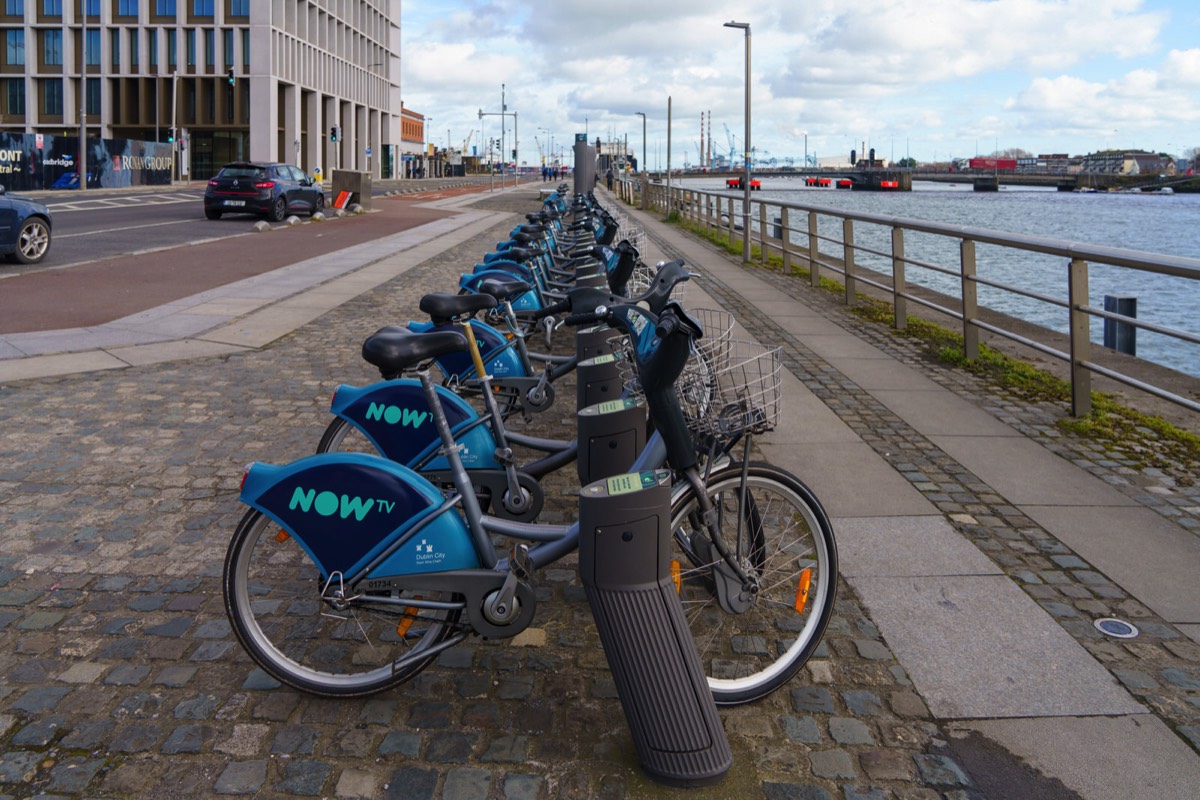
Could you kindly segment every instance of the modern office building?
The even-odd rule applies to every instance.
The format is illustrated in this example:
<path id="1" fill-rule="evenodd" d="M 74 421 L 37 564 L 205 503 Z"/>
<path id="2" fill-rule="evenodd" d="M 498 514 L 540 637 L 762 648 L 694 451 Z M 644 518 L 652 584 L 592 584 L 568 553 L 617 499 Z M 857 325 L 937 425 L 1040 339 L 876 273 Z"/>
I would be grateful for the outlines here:
<path id="1" fill-rule="evenodd" d="M 238 159 L 275 160 L 293 163 L 310 172 L 320 166 L 327 176 L 335 168 L 369 171 L 376 177 L 394 176 L 400 147 L 400 0 L 0 0 L 0 28 L 5 42 L 0 57 L 0 132 L 78 136 L 82 109 L 88 136 L 166 142 L 174 128 L 182 172 L 193 179 L 207 178 L 224 163 Z"/>

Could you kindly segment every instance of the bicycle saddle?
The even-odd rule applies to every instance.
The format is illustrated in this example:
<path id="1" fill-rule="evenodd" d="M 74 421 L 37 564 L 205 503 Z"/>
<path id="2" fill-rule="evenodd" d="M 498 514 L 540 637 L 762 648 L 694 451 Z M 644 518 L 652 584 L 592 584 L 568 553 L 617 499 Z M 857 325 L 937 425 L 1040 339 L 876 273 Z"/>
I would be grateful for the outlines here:
<path id="1" fill-rule="evenodd" d="M 423 296 L 419 303 L 419 309 L 430 316 L 431 320 L 436 324 L 447 322 L 459 316 L 470 315 L 482 310 L 494 309 L 497 304 L 497 298 L 488 294 L 454 294 L 437 292 Z"/>
<path id="2" fill-rule="evenodd" d="M 412 333 L 394 326 L 389 326 L 378 331 L 367 338 L 362 345 L 362 358 L 385 374 L 395 374 L 442 355 L 466 350 L 469 345 L 464 335 L 456 330 L 446 330 L 423 333 Z"/>
<path id="3" fill-rule="evenodd" d="M 521 295 L 531 290 L 530 284 L 522 280 L 504 281 L 494 278 L 489 278 L 482 281 L 476 286 L 476 290 L 480 293 L 494 297 L 497 302 L 504 302 L 514 297 Z"/>

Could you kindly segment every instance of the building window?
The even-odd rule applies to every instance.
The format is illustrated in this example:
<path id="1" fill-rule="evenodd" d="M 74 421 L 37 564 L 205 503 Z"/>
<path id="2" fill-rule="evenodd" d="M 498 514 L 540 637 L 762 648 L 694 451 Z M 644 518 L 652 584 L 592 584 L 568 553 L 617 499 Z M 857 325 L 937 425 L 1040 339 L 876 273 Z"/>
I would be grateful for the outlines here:
<path id="1" fill-rule="evenodd" d="M 215 50 L 214 31 L 210 29 L 205 29 L 204 34 L 205 62 L 206 67 L 212 67 L 215 63 Z"/>
<path id="2" fill-rule="evenodd" d="M 250 4 L 249 0 L 230 0 L 229 12 L 230 16 L 243 17 L 248 17 Z"/>
<path id="3" fill-rule="evenodd" d="M 5 5 L 5 13 L 9 16 L 24 16 L 24 0 L 6 0 Z M 23 92 L 22 94 L 22 107 L 23 105 Z"/>
<path id="4" fill-rule="evenodd" d="M 24 34 L 24 29 L 7 29 L 6 33 L 6 65 L 25 65 Z"/>
<path id="5" fill-rule="evenodd" d="M 176 0 L 156 0 L 155 13 L 160 16 L 175 16 L 177 12 L 176 9 Z"/>
<path id="6" fill-rule="evenodd" d="M 46 115 L 57 115 L 61 116 L 63 113 L 63 88 L 61 79 L 47 79 L 43 81 L 43 102 L 42 113 Z"/>
<path id="7" fill-rule="evenodd" d="M 137 0 L 118 0 L 118 7 L 117 12 L 118 16 L 131 16 L 136 17 L 138 13 L 138 5 Z"/>
<path id="8" fill-rule="evenodd" d="M 101 62 L 101 30 L 88 28 L 86 32 L 86 63 L 90 66 L 98 66 Z"/>
<path id="9" fill-rule="evenodd" d="M 84 16 L 99 17 L 101 12 L 100 10 L 101 0 L 85 0 Z"/>
<path id="10" fill-rule="evenodd" d="M 117 28 L 110 28 L 110 35 L 111 55 L 112 65 L 114 69 L 119 69 L 120 65 L 120 30 Z"/>
<path id="11" fill-rule="evenodd" d="M 48 65 L 61 65 L 63 62 L 62 43 L 62 30 L 45 30 L 43 33 L 43 45 L 44 63 Z"/>
<path id="12" fill-rule="evenodd" d="M 139 38 L 139 31 L 135 28 L 130 29 L 130 59 L 131 69 L 136 71 L 139 64 L 140 57 L 139 48 L 140 43 Z"/>
<path id="13" fill-rule="evenodd" d="M 205 16 L 210 17 L 214 16 L 214 0 L 193 0 L 193 16 Z"/>
<path id="14" fill-rule="evenodd" d="M 222 30 L 224 58 L 224 66 L 229 67 L 234 66 L 234 31 L 231 29 Z"/>
<path id="15" fill-rule="evenodd" d="M 185 32 L 186 57 L 188 66 L 195 66 L 196 62 L 196 44 L 195 29 L 186 29 Z"/>
<path id="16" fill-rule="evenodd" d="M 5 108 L 4 113 L 10 115 L 25 115 L 25 83 L 23 78 L 13 78 L 6 81 L 7 86 L 4 95 Z"/>
<path id="17" fill-rule="evenodd" d="M 177 63 L 177 33 L 176 29 L 170 29 L 166 31 L 167 55 L 168 66 L 174 68 Z"/>
<path id="18" fill-rule="evenodd" d="M 242 29 L 242 59 L 244 71 L 249 72 L 250 56 L 250 33 L 249 29 Z"/>
<path id="19" fill-rule="evenodd" d="M 157 29 L 152 28 L 147 30 L 147 46 L 148 50 L 149 64 L 153 67 L 157 66 L 158 62 L 157 33 Z"/>
<path id="20" fill-rule="evenodd" d="M 90 78 L 87 80 L 86 101 L 86 114 L 91 115 L 99 115 L 101 112 L 101 82 L 99 78 Z"/>
<path id="21" fill-rule="evenodd" d="M 43 15 L 48 16 L 62 16 L 62 0 L 43 0 Z"/>

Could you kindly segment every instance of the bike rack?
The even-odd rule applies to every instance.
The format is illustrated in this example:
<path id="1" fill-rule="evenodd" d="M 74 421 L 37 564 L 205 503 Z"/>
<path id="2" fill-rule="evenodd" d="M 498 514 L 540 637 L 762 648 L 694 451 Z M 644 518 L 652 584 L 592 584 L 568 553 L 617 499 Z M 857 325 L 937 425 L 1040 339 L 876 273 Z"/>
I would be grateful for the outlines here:
<path id="1" fill-rule="evenodd" d="M 644 402 L 639 399 L 623 398 L 589 406 L 578 411 L 578 455 L 576 463 L 580 486 L 624 472 L 632 465 L 647 442 L 647 414 Z"/>
<path id="2" fill-rule="evenodd" d="M 651 779 L 670 786 L 685 787 L 717 784 L 731 768 L 733 757 L 670 574 L 670 471 L 661 470 L 617 475 L 585 486 L 580 493 L 580 574 L 642 768 Z"/>

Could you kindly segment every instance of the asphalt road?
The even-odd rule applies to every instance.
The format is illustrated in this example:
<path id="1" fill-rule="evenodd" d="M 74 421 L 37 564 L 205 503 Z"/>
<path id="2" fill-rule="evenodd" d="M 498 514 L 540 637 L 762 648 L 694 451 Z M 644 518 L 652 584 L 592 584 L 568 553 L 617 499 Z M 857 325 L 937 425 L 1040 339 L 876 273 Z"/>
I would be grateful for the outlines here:
<path id="1" fill-rule="evenodd" d="M 53 221 L 52 245 L 47 257 L 41 264 L 29 267 L 12 264 L 0 265 L 0 275 L 21 274 L 33 271 L 66 267 L 126 254 L 136 254 L 247 233 L 259 218 L 249 215 L 227 215 L 216 221 L 205 220 L 202 205 L 203 189 L 198 188 L 135 192 L 88 192 L 86 196 L 54 194 L 37 198 L 51 209 Z"/>

